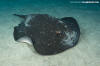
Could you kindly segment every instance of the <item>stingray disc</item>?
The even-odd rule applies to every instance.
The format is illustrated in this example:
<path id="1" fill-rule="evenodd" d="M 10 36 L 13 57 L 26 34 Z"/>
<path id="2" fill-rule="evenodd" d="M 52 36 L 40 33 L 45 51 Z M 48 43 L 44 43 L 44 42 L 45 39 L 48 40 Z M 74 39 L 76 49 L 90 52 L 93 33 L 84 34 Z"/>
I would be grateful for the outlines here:
<path id="1" fill-rule="evenodd" d="M 76 20 L 74 18 L 70 17 L 58 18 L 50 16 L 47 14 L 33 14 L 25 15 L 21 15 L 13 14 L 20 17 L 24 19 L 24 21 L 22 21 L 19 25 L 14 27 L 14 33 L 13 33 L 15 41 L 30 43 L 32 43 L 33 46 L 38 53 L 42 55 L 51 55 L 63 52 L 65 50 L 75 46 L 77 43 L 79 39 L 80 34 L 80 30 Z"/>

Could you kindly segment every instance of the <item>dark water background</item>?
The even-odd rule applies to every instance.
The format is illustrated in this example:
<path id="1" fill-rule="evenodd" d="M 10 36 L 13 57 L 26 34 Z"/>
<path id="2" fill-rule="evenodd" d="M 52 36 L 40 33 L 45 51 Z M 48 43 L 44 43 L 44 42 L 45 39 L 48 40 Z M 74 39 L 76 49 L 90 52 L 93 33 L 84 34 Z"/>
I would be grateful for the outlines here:
<path id="1" fill-rule="evenodd" d="M 50 10 L 55 7 L 55 8 L 58 7 L 64 7 L 74 9 L 90 10 L 100 10 L 100 3 L 98 0 L 0 0 L 0 9 L 4 9 L 5 7 L 5 11 L 7 9 L 11 9 L 12 8 L 16 9 L 16 7 L 23 8 L 23 6 L 29 8 L 31 7 L 32 9 L 32 7 L 37 9 L 41 8 L 40 9 L 50 8 Z M 99 3 L 71 3 L 74 2 L 82 2 L 83 1 L 95 1 L 93 2 L 98 1 Z"/>

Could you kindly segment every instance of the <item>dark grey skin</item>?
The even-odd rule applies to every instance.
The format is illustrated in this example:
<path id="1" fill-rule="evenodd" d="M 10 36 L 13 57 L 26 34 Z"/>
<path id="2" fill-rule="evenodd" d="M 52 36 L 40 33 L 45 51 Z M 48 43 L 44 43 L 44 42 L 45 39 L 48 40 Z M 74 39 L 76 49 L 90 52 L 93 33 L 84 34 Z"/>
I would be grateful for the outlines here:
<path id="1" fill-rule="evenodd" d="M 24 21 L 22 21 L 19 25 L 14 27 L 14 33 L 13 33 L 15 41 L 19 40 L 22 37 L 27 36 L 31 39 L 33 46 L 38 53 L 42 55 L 52 55 L 60 53 L 67 49 L 74 47 L 78 42 L 80 35 L 80 31 L 79 26 L 76 20 L 72 17 L 57 18 L 55 17 L 50 16 L 47 14 L 35 14 L 25 15 L 21 15 L 13 14 L 16 16 L 20 17 L 24 19 Z"/>

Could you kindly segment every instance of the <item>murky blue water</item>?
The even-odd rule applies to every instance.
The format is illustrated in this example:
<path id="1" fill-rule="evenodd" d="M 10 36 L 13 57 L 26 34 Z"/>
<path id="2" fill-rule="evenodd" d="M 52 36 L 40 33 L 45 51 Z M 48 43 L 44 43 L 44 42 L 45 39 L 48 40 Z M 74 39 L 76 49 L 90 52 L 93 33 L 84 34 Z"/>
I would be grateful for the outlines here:
<path id="1" fill-rule="evenodd" d="M 86 3 L 88 0 L 73 0 L 75 1 L 71 0 L 2 0 L 0 3 L 0 9 L 5 8 L 9 8 L 7 9 L 12 8 L 17 8 L 15 7 L 23 8 L 23 6 L 27 7 L 28 8 L 32 7 L 35 8 L 33 7 L 44 8 L 42 7 L 46 8 L 51 7 L 51 8 L 56 7 L 66 7 L 74 9 L 82 9 L 86 10 L 84 9 L 89 10 L 100 10 L 100 1 L 96 0 L 97 1 L 93 0 L 89 0 L 89 1 L 91 3 Z M 85 1 L 84 2 L 84 3 L 81 2 Z"/>

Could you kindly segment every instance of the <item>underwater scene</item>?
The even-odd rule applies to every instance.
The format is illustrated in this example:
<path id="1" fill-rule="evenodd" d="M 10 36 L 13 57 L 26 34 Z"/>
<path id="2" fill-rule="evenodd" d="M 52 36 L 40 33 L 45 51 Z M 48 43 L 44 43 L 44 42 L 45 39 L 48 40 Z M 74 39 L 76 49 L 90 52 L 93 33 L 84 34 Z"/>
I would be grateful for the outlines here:
<path id="1" fill-rule="evenodd" d="M 100 1 L 98 0 L 0 0 L 0 66 L 100 66 Z"/>

